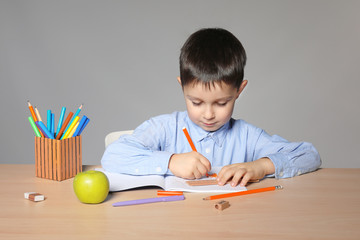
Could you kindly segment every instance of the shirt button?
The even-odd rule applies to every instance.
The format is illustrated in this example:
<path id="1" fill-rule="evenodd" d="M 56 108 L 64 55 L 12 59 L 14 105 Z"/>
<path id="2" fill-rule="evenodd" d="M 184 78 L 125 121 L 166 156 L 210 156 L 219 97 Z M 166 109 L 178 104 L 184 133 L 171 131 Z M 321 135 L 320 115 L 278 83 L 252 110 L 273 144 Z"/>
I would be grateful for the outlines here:
<path id="1" fill-rule="evenodd" d="M 135 173 L 139 173 L 139 169 L 135 169 Z"/>
<path id="2" fill-rule="evenodd" d="M 211 152 L 210 148 L 206 148 L 205 151 L 206 153 L 210 153 Z"/>
<path id="3" fill-rule="evenodd" d="M 282 170 L 279 174 L 279 175 L 281 178 L 284 174 Z"/>
<path id="4" fill-rule="evenodd" d="M 303 172 L 299 171 L 298 170 L 297 175 L 301 175 L 302 173 Z"/>
<path id="5" fill-rule="evenodd" d="M 156 172 L 161 172 L 162 171 L 161 167 L 157 167 L 156 170 Z"/>

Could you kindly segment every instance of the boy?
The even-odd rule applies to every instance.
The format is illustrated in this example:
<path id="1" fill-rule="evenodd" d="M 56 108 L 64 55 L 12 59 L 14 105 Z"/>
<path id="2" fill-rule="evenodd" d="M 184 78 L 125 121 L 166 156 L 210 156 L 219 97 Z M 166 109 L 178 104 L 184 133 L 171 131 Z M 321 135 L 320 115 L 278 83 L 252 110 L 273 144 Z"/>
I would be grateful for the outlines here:
<path id="1" fill-rule="evenodd" d="M 216 29 L 202 29 L 192 34 L 185 43 L 181 50 L 180 59 L 180 75 L 178 81 L 182 87 L 186 103 L 187 111 L 154 117 L 137 127 L 132 135 L 126 135 L 121 137 L 107 148 L 101 161 L 103 168 L 109 171 L 136 175 L 159 174 L 173 174 L 180 177 L 190 179 L 201 178 L 215 166 L 222 166 L 217 179 L 219 185 L 223 185 L 229 181 L 233 187 L 239 184 L 244 187 L 249 180 L 261 179 L 267 176 L 274 176 L 278 178 L 285 178 L 316 170 L 321 164 L 320 156 L 314 147 L 309 143 L 304 142 L 292 143 L 276 135 L 270 136 L 264 131 L 241 120 L 235 120 L 231 118 L 235 102 L 247 84 L 247 80 L 243 80 L 246 60 L 246 53 L 240 41 L 227 30 L 215 28 Z M 198 152 L 192 151 L 183 132 L 183 127 L 187 128 Z"/>

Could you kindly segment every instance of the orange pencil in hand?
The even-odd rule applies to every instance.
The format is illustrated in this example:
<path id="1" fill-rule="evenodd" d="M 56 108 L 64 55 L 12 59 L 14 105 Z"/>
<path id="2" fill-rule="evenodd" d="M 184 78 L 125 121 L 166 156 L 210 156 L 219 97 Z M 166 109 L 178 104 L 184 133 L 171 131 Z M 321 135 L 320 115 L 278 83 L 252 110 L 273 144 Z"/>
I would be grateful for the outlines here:
<path id="1" fill-rule="evenodd" d="M 191 147 L 193 151 L 197 152 L 196 148 L 186 128 L 187 127 L 183 127 L 183 129 L 182 129 Z M 209 177 L 209 175 L 210 174 L 206 173 L 206 177 Z"/>
<path id="2" fill-rule="evenodd" d="M 197 151 L 193 142 L 186 128 L 187 127 L 183 127 L 183 131 L 193 151 L 197 152 Z"/>

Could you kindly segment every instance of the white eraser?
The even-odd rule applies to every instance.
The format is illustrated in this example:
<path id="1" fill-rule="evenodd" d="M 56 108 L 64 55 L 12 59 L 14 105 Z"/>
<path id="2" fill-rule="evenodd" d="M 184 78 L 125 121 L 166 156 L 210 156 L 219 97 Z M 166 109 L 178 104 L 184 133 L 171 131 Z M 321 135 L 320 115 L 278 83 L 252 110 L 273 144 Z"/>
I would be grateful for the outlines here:
<path id="1" fill-rule="evenodd" d="M 33 201 L 38 202 L 36 201 L 41 201 L 45 200 L 45 199 L 44 195 L 34 192 L 27 192 L 23 194 L 25 195 L 24 196 L 25 198 L 30 200 Z"/>
<path id="2" fill-rule="evenodd" d="M 25 199 L 29 199 L 29 195 L 32 194 L 36 194 L 36 192 L 28 192 L 24 193 L 24 195 Z"/>

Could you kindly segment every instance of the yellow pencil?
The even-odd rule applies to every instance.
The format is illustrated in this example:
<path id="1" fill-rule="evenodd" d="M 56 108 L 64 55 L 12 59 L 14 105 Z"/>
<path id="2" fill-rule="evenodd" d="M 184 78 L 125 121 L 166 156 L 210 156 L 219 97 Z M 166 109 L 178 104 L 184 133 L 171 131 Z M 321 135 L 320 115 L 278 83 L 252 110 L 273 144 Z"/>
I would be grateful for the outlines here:
<path id="1" fill-rule="evenodd" d="M 71 138 L 75 132 L 79 124 L 79 120 L 72 129 L 68 136 L 68 138 Z"/>
<path id="2" fill-rule="evenodd" d="M 71 131 L 74 127 L 78 121 L 79 120 L 79 116 L 76 116 L 74 120 L 71 124 L 68 129 L 65 133 L 62 139 L 66 139 L 69 135 Z"/>

